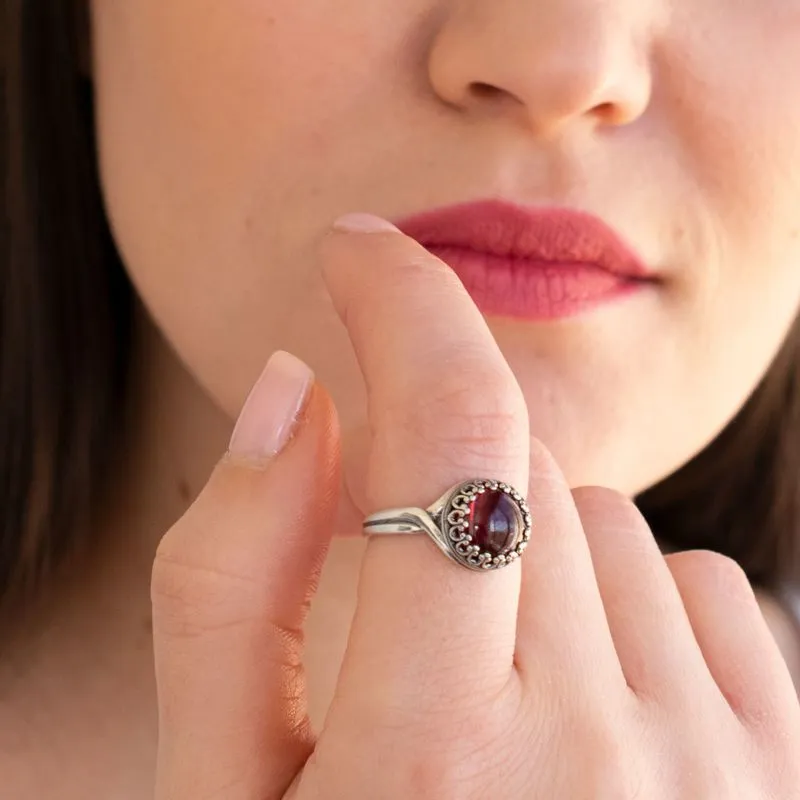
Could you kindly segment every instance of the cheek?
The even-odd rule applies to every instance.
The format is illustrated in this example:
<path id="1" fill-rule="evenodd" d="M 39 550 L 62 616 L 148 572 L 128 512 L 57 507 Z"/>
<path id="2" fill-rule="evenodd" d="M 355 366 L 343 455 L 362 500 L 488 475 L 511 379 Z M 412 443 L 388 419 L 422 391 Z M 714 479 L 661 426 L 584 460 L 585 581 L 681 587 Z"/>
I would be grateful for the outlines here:
<path id="1" fill-rule="evenodd" d="M 671 45 L 669 55 L 671 70 L 663 69 L 665 90 L 671 94 L 681 166 L 704 203 L 700 212 L 711 230 L 707 242 L 712 262 L 708 284 L 718 290 L 727 280 L 735 287 L 747 283 L 749 290 L 770 292 L 774 281 L 779 292 L 797 297 L 800 273 L 788 266 L 796 261 L 800 223 L 800 83 L 800 0 L 740 0 L 736 4 L 701 0 L 686 5 L 692 7 L 691 16 L 679 22 L 680 43 Z"/>
<path id="2" fill-rule="evenodd" d="M 800 300 L 800 86 L 800 0 L 743 0 L 733 3 L 700 0 L 680 5 L 684 16 L 674 19 L 675 39 L 666 44 L 659 74 L 660 91 L 668 96 L 679 164 L 689 180 L 686 198 L 676 200 L 695 212 L 700 236 L 699 263 L 686 263 L 686 281 L 678 289 L 687 308 L 685 354 L 698 376 L 713 372 L 713 396 L 731 404 L 727 412 L 732 414 L 760 379 L 795 318 Z"/>
<path id="3" fill-rule="evenodd" d="M 482 190 L 470 138 L 412 92 L 413 20 L 434 3 L 426 0 L 97 0 L 93 13 L 101 175 L 110 219 L 130 276 L 167 339 L 208 391 L 232 416 L 271 349 L 284 346 L 312 363 L 348 410 L 360 384 L 349 348 L 322 288 L 313 253 L 313 241 L 333 215 L 371 205 L 378 209 L 414 208 L 444 188 Z M 555 341 L 540 342 L 545 364 L 532 370 L 528 337 L 516 347 L 500 337 L 529 393 L 557 447 L 572 425 L 575 474 L 589 484 L 609 475 L 606 463 L 581 473 L 588 435 L 608 429 L 615 437 L 597 440 L 597 454 L 618 452 L 627 430 L 632 452 L 619 458 L 620 470 L 636 469 L 650 478 L 680 464 L 729 418 L 756 384 L 790 324 L 800 296 L 800 243 L 797 235 L 800 198 L 800 26 L 800 0 L 689 0 L 675 3 L 669 36 L 654 52 L 655 88 L 647 119 L 629 132 L 639 146 L 618 152 L 620 162 L 659 190 L 633 188 L 626 212 L 644 209 L 644 230 L 687 213 L 702 243 L 689 242 L 671 297 L 646 317 L 626 320 L 619 338 L 586 346 L 595 366 L 578 365 L 567 341 L 561 354 Z M 642 430 L 652 431 L 654 454 L 648 463 L 641 453 Z M 599 203 L 616 175 L 594 183 Z M 770 69 L 752 69 L 769 52 Z M 441 158 L 443 147 L 457 155 Z"/>
<path id="4" fill-rule="evenodd" d="M 302 174 L 306 164 L 320 165 L 331 137 L 329 119 L 347 117 L 348 98 L 357 93 L 357 76 L 362 73 L 365 44 L 360 25 L 374 24 L 373 12 L 326 0 L 243 0 L 221 3 L 214 0 L 121 0 L 95 3 L 93 18 L 100 166 L 107 208 L 118 246 L 137 290 L 167 338 L 209 391 L 232 413 L 276 340 L 299 322 L 289 314 L 301 305 L 318 305 L 322 290 L 308 242 L 326 220 L 304 212 L 303 194 L 313 198 L 321 179 Z M 361 22 L 336 33 L 335 47 L 329 42 L 337 20 L 348 14 Z M 326 59 L 308 56 L 325 50 Z"/>

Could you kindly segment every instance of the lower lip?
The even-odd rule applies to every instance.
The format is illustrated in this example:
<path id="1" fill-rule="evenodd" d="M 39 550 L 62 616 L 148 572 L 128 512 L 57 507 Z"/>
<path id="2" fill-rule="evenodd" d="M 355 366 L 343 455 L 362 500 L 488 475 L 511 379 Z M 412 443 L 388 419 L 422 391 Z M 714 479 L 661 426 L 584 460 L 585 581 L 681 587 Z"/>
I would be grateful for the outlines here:
<path id="1" fill-rule="evenodd" d="M 534 320 L 553 320 L 571 317 L 628 296 L 644 288 L 648 281 L 613 274 L 599 267 L 584 263 L 556 263 L 498 256 L 461 247 L 427 246 L 428 250 L 449 265 L 457 274 L 473 299 L 484 314 Z"/>

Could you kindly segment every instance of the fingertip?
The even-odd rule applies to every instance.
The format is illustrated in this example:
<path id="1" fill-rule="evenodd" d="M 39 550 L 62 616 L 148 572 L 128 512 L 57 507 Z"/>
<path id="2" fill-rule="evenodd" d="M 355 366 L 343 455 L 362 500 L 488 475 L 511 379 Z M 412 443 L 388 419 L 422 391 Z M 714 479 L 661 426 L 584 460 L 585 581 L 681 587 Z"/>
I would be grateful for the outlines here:
<path id="1" fill-rule="evenodd" d="M 272 355 L 244 403 L 229 443 L 228 454 L 232 459 L 259 462 L 267 462 L 279 454 L 294 436 L 315 381 L 314 374 L 310 367 L 298 358 L 284 351 L 277 351 Z"/>
<path id="2" fill-rule="evenodd" d="M 332 232 L 349 233 L 364 233 L 368 234 L 381 233 L 401 233 L 397 227 L 387 220 L 376 215 L 362 212 L 355 212 L 346 214 L 336 219 L 331 227 Z"/>

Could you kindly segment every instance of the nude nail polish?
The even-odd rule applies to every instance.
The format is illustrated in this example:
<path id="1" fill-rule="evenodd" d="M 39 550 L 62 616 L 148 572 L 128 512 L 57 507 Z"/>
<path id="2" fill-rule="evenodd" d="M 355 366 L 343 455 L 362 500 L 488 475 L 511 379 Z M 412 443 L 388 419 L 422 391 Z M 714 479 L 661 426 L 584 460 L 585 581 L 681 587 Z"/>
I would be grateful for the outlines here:
<path id="1" fill-rule="evenodd" d="M 313 372 L 304 362 L 286 352 L 278 351 L 269 360 L 264 370 L 251 391 L 243 407 L 230 440 L 229 453 L 238 458 L 261 460 L 272 458 L 281 452 L 291 438 L 314 382 Z"/>

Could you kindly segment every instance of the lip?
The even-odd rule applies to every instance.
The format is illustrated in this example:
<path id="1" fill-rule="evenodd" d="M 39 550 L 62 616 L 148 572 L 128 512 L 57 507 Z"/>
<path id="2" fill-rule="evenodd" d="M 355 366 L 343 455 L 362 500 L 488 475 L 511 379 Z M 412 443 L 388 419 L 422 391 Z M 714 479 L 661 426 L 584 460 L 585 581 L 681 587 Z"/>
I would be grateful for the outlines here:
<path id="1" fill-rule="evenodd" d="M 394 222 L 399 228 L 452 267 L 484 314 L 535 320 L 551 320 L 569 317 L 630 295 L 656 283 L 658 278 L 604 221 L 588 213 L 557 207 L 524 207 L 500 200 L 488 200 L 439 208 Z"/>

